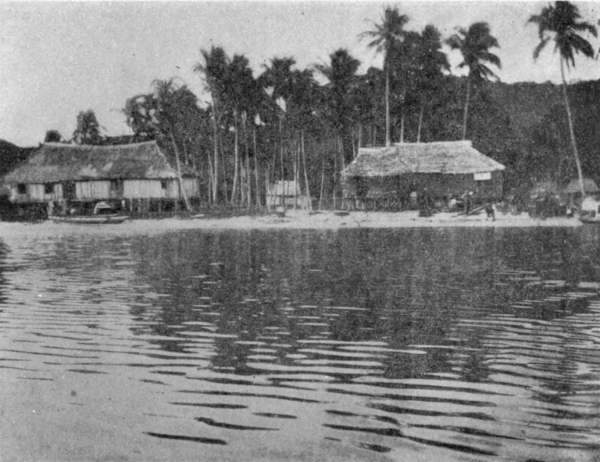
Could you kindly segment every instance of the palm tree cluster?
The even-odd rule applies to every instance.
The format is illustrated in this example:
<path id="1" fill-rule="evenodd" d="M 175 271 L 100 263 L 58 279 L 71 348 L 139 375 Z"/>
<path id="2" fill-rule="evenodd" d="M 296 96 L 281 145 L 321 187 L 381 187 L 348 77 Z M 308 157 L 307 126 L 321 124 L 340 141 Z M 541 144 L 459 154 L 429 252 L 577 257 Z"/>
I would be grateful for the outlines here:
<path id="1" fill-rule="evenodd" d="M 255 75 L 245 55 L 229 55 L 220 45 L 203 50 L 194 70 L 205 86 L 211 100 L 204 106 L 184 83 L 173 79 L 155 81 L 151 92 L 132 96 L 127 100 L 123 111 L 136 140 L 156 139 L 175 162 L 180 179 L 183 169 L 190 167 L 199 173 L 206 203 L 251 208 L 265 205 L 267 186 L 278 180 L 294 180 L 308 195 L 319 196 L 319 204 L 335 202 L 341 191 L 340 172 L 356 155 L 359 147 L 413 141 L 466 138 L 470 133 L 469 117 L 473 99 L 488 80 L 497 78 L 493 67 L 500 68 L 500 59 L 491 51 L 500 46 L 486 22 L 477 22 L 466 28 L 459 27 L 446 41 L 432 24 L 419 31 L 406 30 L 410 18 L 393 7 L 386 7 L 379 23 L 360 35 L 367 45 L 383 55 L 383 68 L 371 67 L 359 75 L 360 62 L 346 49 L 341 48 L 330 53 L 328 61 L 300 70 L 293 57 L 274 57 Z M 574 53 L 593 54 L 590 44 L 580 35 L 584 32 L 596 34 L 596 28 L 581 20 L 577 8 L 566 2 L 556 2 L 529 20 L 539 26 L 540 45 L 535 50 L 535 57 L 552 38 L 560 54 L 565 104 L 570 124 L 572 144 L 580 177 L 581 173 L 571 119 L 564 69 L 574 65 Z M 450 66 L 442 47 L 444 43 L 461 54 L 466 76 L 458 79 L 450 75 Z M 463 105 L 448 115 L 448 90 L 456 87 L 456 81 L 462 86 Z"/>
<path id="2" fill-rule="evenodd" d="M 404 30 L 410 19 L 395 8 L 385 8 L 381 22 L 360 36 L 368 39 L 368 45 L 383 53 L 383 70 L 373 67 L 359 75 L 360 62 L 346 49 L 341 48 L 330 53 L 328 61 L 300 70 L 293 57 L 275 57 L 255 76 L 246 57 L 239 54 L 229 55 L 220 45 L 201 50 L 201 59 L 193 69 L 202 80 L 210 97 L 207 107 L 200 107 L 196 97 L 187 86 L 172 79 L 155 81 L 151 93 L 132 96 L 125 104 L 124 113 L 136 140 L 156 139 L 171 156 L 181 176 L 181 169 L 190 166 L 200 173 L 207 202 L 211 204 L 224 203 L 249 208 L 264 205 L 267 186 L 277 180 L 294 180 L 307 194 L 316 193 L 322 205 L 326 197 L 335 202 L 340 192 L 340 171 L 356 156 L 359 147 L 409 139 L 418 142 L 428 137 L 425 133 L 426 115 L 431 112 L 449 71 L 448 59 L 443 51 L 441 33 L 430 24 L 420 32 Z M 485 53 L 481 42 L 472 39 L 467 45 L 473 43 L 480 47 L 476 52 Z M 409 118 L 418 121 L 414 129 L 407 128 Z M 489 40 L 482 44 L 497 45 L 487 28 Z M 487 56 L 480 54 L 476 58 L 485 60 Z"/>

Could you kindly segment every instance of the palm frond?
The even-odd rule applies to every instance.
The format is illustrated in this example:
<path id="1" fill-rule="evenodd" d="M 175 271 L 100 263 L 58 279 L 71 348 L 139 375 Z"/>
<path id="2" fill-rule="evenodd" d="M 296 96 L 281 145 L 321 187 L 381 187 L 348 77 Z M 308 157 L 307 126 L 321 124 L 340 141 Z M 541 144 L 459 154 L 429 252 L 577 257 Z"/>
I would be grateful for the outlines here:
<path id="1" fill-rule="evenodd" d="M 575 34 L 571 36 L 569 41 L 572 49 L 577 53 L 581 53 L 585 56 L 591 58 L 594 54 L 594 50 L 591 44 L 581 36 Z"/>
<path id="2" fill-rule="evenodd" d="M 587 32 L 591 34 L 592 36 L 596 37 L 598 36 L 597 29 L 595 26 L 587 22 L 579 22 L 581 23 L 576 23 L 572 25 L 571 26 L 572 29 L 576 31 L 583 32 Z"/>
<path id="3" fill-rule="evenodd" d="M 537 60 L 541 52 L 545 47 L 549 41 L 551 37 L 543 37 L 536 47 L 535 48 L 533 52 L 533 56 L 534 60 Z"/>

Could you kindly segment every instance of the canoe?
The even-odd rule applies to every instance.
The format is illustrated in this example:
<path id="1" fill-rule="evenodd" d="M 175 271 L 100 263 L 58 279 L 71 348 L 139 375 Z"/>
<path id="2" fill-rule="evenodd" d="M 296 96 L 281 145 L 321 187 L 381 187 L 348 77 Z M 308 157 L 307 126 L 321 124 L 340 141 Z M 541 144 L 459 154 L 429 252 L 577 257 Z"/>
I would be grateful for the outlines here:
<path id="1" fill-rule="evenodd" d="M 54 223 L 91 224 L 118 224 L 123 222 L 130 217 L 126 215 L 110 214 L 104 215 L 76 216 L 54 216 L 50 217 Z"/>
<path id="2" fill-rule="evenodd" d="M 585 215 L 581 215 L 580 214 L 579 219 L 582 223 L 593 224 L 600 224 L 600 217 L 596 216 Z"/>

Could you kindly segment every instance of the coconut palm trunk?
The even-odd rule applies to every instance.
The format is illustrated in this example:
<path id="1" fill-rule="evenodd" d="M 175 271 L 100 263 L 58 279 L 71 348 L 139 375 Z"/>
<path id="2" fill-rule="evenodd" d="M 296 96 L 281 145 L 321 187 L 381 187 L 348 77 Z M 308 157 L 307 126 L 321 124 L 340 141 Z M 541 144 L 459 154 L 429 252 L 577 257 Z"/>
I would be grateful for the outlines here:
<path id="1" fill-rule="evenodd" d="M 468 116 L 469 104 L 470 100 L 471 84 L 471 79 L 468 75 L 467 80 L 466 95 L 463 116 L 463 125 L 462 140 L 466 139 L 467 130 Z"/>
<path id="2" fill-rule="evenodd" d="M 417 137 L 416 142 L 419 143 L 421 142 L 421 133 L 423 120 L 424 112 L 424 104 L 422 101 L 420 108 L 417 131 Z"/>
<path id="3" fill-rule="evenodd" d="M 305 188 L 305 194 L 308 202 L 307 204 L 309 210 L 312 210 L 312 203 L 310 194 L 308 176 L 307 172 L 306 157 L 304 138 L 304 131 L 301 131 L 301 144 L 302 158 L 304 174 Z"/>
<path id="4" fill-rule="evenodd" d="M 237 189 L 239 162 L 239 147 L 238 130 L 237 111 L 234 111 L 234 163 L 233 182 L 230 202 L 234 206 L 237 196 Z"/>
<path id="5" fill-rule="evenodd" d="M 390 67 L 386 66 L 385 77 L 385 111 L 386 147 L 392 146 L 391 145 L 390 122 L 389 94 L 390 93 L 389 86 L 390 88 L 389 68 Z"/>
<path id="6" fill-rule="evenodd" d="M 585 191 L 581 166 L 574 132 L 572 116 L 567 90 L 567 84 L 564 71 L 564 60 L 561 56 L 560 62 L 563 96 L 567 115 L 570 138 L 575 160 L 579 183 L 582 199 L 585 195 Z"/>
<path id="7" fill-rule="evenodd" d="M 256 207 L 259 208 L 261 204 L 260 201 L 259 177 L 258 155 L 257 146 L 257 142 L 256 129 L 257 128 L 253 127 L 253 139 L 254 157 L 253 155 L 254 160 L 255 186 L 256 195 L 255 199 Z"/>
<path id="8" fill-rule="evenodd" d="M 212 119 L 213 125 L 213 147 L 214 161 L 212 167 L 212 200 L 214 205 L 218 199 L 218 175 L 219 161 L 218 163 L 219 155 L 219 148 L 218 150 L 219 142 L 217 116 L 216 107 L 213 98 L 213 109 L 214 111 Z"/>
<path id="9" fill-rule="evenodd" d="M 174 150 L 176 163 L 177 177 L 179 186 L 179 190 L 185 206 L 187 211 L 190 212 L 192 211 L 183 183 L 181 171 L 180 158 L 180 154 L 173 133 L 173 129 L 171 125 L 169 132 L 171 142 Z"/>

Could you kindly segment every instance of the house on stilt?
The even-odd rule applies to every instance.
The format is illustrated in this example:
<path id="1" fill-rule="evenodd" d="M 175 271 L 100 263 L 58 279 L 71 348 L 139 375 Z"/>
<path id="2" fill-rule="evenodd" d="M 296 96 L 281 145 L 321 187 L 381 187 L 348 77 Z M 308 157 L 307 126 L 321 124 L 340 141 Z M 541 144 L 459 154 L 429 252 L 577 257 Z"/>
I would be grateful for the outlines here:
<path id="1" fill-rule="evenodd" d="M 24 214 L 43 215 L 48 208 L 58 214 L 73 210 L 83 214 L 90 213 L 99 201 L 107 202 L 115 208 L 134 215 L 145 215 L 179 210 L 183 205 L 183 191 L 191 202 L 197 202 L 199 198 L 198 175 L 186 166 L 182 166 L 182 184 L 180 188 L 177 172 L 171 165 L 155 141 L 130 144 L 98 146 L 55 143 L 43 143 L 28 159 L 5 176 L 3 182 L 10 190 L 9 200 Z"/>
<path id="2" fill-rule="evenodd" d="M 479 200 L 500 200 L 503 194 L 503 165 L 479 152 L 472 145 L 471 141 L 448 141 L 446 142 L 412 143 L 400 143 L 387 147 L 360 148 L 358 155 L 342 172 L 344 202 L 347 208 L 400 210 L 409 206 L 411 199 L 425 192 L 433 199 L 442 202 L 446 201 L 453 197 L 459 197 L 469 191 L 473 192 Z"/>

